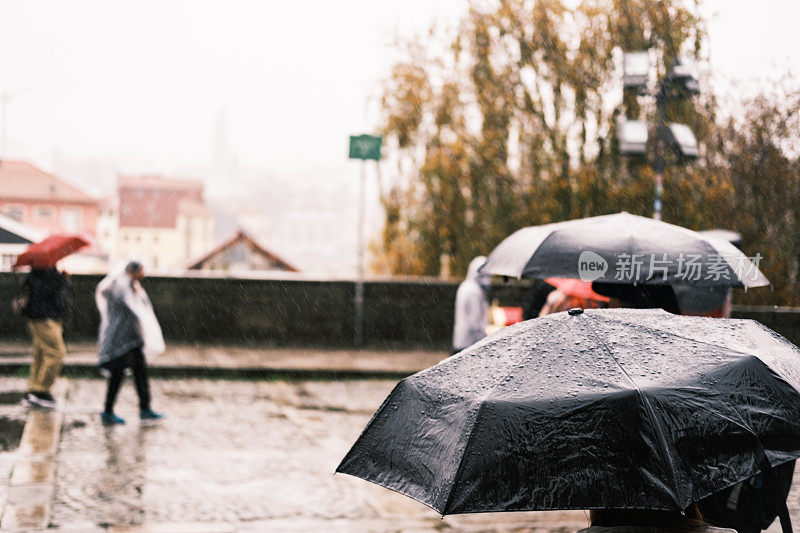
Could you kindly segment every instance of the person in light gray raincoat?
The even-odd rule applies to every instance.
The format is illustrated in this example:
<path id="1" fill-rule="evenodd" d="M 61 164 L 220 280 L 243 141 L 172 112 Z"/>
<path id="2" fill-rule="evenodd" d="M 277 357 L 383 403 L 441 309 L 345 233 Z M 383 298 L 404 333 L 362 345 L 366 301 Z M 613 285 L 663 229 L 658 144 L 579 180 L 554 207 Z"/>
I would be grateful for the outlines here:
<path id="1" fill-rule="evenodd" d="M 101 414 L 101 420 L 105 425 L 124 424 L 125 420 L 114 414 L 114 405 L 126 370 L 130 369 L 133 376 L 139 402 L 141 420 L 153 420 L 163 418 L 161 414 L 152 411 L 146 357 L 158 355 L 165 350 L 163 336 L 148 296 L 140 284 L 145 272 L 142 262 L 134 258 L 126 258 L 101 281 L 96 290 L 95 298 L 101 319 L 99 331 L 99 367 L 109 378 L 104 410 Z"/>
<path id="2" fill-rule="evenodd" d="M 456 353 L 468 347 L 485 337 L 488 322 L 489 304 L 488 297 L 489 277 L 481 274 L 478 270 L 486 263 L 487 257 L 479 256 L 471 260 L 466 277 L 459 286 L 456 296 L 452 347 L 452 353 Z"/>

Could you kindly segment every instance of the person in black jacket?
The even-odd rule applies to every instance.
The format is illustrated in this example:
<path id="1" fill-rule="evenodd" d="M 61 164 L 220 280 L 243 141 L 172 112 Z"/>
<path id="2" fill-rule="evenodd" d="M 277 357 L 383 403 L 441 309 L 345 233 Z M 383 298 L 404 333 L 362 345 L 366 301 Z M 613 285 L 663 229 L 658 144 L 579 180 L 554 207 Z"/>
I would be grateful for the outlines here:
<path id="1" fill-rule="evenodd" d="M 27 304 L 24 313 L 28 320 L 28 327 L 33 339 L 33 359 L 31 367 L 26 402 L 31 405 L 47 408 L 54 408 L 55 401 L 50 391 L 55 380 L 60 371 L 66 351 L 63 335 L 62 322 L 68 315 L 70 306 L 67 277 L 54 267 L 47 269 L 33 268 L 23 283 L 23 289 L 27 296 Z"/>
<path id="2" fill-rule="evenodd" d="M 792 526 L 787 503 L 787 499 L 791 488 L 796 461 L 792 460 L 775 467 L 766 467 L 760 474 L 714 494 L 698 502 L 699 509 L 705 519 L 713 525 L 735 529 L 739 533 L 758 533 L 769 528 L 777 516 L 783 533 L 792 533 Z"/>

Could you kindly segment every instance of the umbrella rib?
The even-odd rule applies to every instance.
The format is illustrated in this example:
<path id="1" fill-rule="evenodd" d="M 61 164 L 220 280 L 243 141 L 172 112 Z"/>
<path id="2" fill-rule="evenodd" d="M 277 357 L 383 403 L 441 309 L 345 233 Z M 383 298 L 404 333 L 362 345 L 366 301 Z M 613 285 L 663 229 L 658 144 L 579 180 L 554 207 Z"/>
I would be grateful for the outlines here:
<path id="1" fill-rule="evenodd" d="M 483 406 L 483 400 L 481 400 L 478 405 L 478 406 L 474 421 L 459 460 L 459 463 L 452 481 L 451 487 L 441 512 L 442 518 L 446 515 L 453 496 L 454 495 L 457 482 L 462 470 L 464 462 L 464 458 L 475 433 Z"/>
<path id="2" fill-rule="evenodd" d="M 680 489 L 677 480 L 677 473 L 669 458 L 666 443 L 666 437 L 662 428 L 658 422 L 653 408 L 648 398 L 644 394 L 639 386 L 615 356 L 610 348 L 593 328 L 587 324 L 587 328 L 595 337 L 608 354 L 634 386 L 639 397 L 644 404 L 658 443 L 658 448 L 666 467 L 670 472 L 673 483 L 673 496 L 677 497 Z M 676 501 L 677 506 L 682 508 L 680 501 Z M 591 320 L 586 314 L 582 314 L 587 320 Z"/>
<path id="3" fill-rule="evenodd" d="M 506 378 L 512 375 L 515 369 L 522 367 L 524 363 L 533 356 L 536 347 L 543 343 L 550 338 L 556 329 L 554 326 L 536 345 L 531 348 L 530 354 L 517 364 L 505 375 L 504 379 L 500 380 L 478 400 L 478 408 L 466 442 L 461 454 L 456 472 L 452 480 L 451 487 L 444 505 L 441 512 L 443 518 L 446 514 L 455 490 L 455 486 L 462 471 L 464 463 L 464 459 L 477 427 L 479 418 L 485 402 L 493 391 L 504 383 Z"/>

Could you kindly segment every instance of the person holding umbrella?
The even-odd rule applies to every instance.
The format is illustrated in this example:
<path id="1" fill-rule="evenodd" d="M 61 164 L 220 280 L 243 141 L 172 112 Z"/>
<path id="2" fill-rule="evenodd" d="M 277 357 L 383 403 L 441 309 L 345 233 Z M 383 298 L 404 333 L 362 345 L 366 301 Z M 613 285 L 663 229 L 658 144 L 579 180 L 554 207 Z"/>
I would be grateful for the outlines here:
<path id="1" fill-rule="evenodd" d="M 673 287 L 669 285 L 641 285 L 610 283 L 599 282 L 595 281 L 591 285 L 592 291 L 607 298 L 612 298 L 618 302 L 621 307 L 637 309 L 661 309 L 674 314 L 682 314 Z"/>
<path id="2" fill-rule="evenodd" d="M 697 505 L 693 505 L 684 513 L 673 511 L 668 511 L 605 509 L 591 510 L 590 515 L 590 527 L 582 529 L 577 533 L 632 533 L 683 532 L 736 533 L 735 529 L 713 527 L 704 520 L 698 509 Z"/>
<path id="3" fill-rule="evenodd" d="M 60 371 L 66 351 L 63 335 L 63 320 L 69 315 L 70 305 L 68 287 L 68 277 L 56 269 L 56 262 L 90 243 L 81 235 L 56 234 L 30 246 L 26 251 L 17 258 L 14 269 L 30 265 L 31 270 L 22 283 L 19 294 L 12 304 L 14 310 L 28 318 L 28 328 L 33 338 L 33 359 L 30 371 L 28 390 L 24 402 L 31 406 L 46 408 L 55 408 L 55 401 L 50 391 Z"/>
<path id="4" fill-rule="evenodd" d="M 547 278 L 546 283 L 556 289 L 550 292 L 545 303 L 542 307 L 539 316 L 544 316 L 558 312 L 566 311 L 572 308 L 598 308 L 611 307 L 611 299 L 594 291 L 590 283 L 579 280 L 563 278 Z"/>
<path id="5" fill-rule="evenodd" d="M 55 400 L 50 391 L 60 371 L 66 352 L 66 348 L 63 338 L 63 321 L 69 314 L 70 306 L 68 277 L 63 273 L 58 271 L 54 265 L 48 268 L 33 267 L 20 286 L 25 304 L 19 305 L 19 310 L 28 320 L 28 326 L 33 342 L 33 356 L 28 383 L 28 389 L 24 402 L 31 406 L 51 409 L 55 407 Z"/>
<path id="6" fill-rule="evenodd" d="M 164 415 L 151 410 L 151 399 L 146 361 L 146 357 L 163 353 L 165 346 L 161 330 L 148 296 L 140 282 L 144 277 L 145 270 L 141 260 L 130 257 L 121 262 L 101 281 L 96 290 L 95 298 L 101 319 L 99 331 L 99 365 L 102 372 L 108 375 L 108 384 L 101 421 L 105 425 L 125 424 L 125 420 L 114 413 L 114 406 L 126 370 L 131 369 L 139 402 L 140 420 L 147 421 L 162 419 Z"/>
<path id="7" fill-rule="evenodd" d="M 482 512 L 588 509 L 594 512 L 593 527 L 590 531 L 695 531 L 705 526 L 690 521 L 696 517 L 696 503 L 749 477 L 775 469 L 800 457 L 800 349 L 756 321 L 681 316 L 654 309 L 574 309 L 507 327 L 458 354 L 398 382 L 336 469 L 399 492 L 434 509 L 441 515 Z"/>

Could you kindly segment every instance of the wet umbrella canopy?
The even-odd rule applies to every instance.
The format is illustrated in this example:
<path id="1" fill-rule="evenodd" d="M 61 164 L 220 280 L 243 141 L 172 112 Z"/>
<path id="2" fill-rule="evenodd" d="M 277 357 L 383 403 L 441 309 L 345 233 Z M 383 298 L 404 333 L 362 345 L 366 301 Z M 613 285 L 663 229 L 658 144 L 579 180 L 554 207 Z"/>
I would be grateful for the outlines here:
<path id="1" fill-rule="evenodd" d="M 37 243 L 30 245 L 26 251 L 18 257 L 15 264 L 15 268 L 29 265 L 36 268 L 49 268 L 55 265 L 57 261 L 69 255 L 90 244 L 89 239 L 81 235 L 73 234 L 54 234 Z"/>
<path id="2" fill-rule="evenodd" d="M 520 229 L 501 242 L 490 254 L 482 272 L 494 275 L 539 278 L 558 277 L 615 283 L 719 285 L 739 287 L 759 287 L 769 283 L 754 263 L 729 242 L 674 225 L 623 212 L 617 214 L 594 217 Z"/>
<path id="3" fill-rule="evenodd" d="M 444 514 L 522 510 L 617 508 L 683 510 L 693 502 L 755 474 L 764 467 L 800 458 L 800 349 L 755 321 L 675 316 L 660 310 L 611 309 L 564 312 L 510 326 L 431 368 L 402 380 L 390 394 L 337 469 L 409 496 Z"/>

